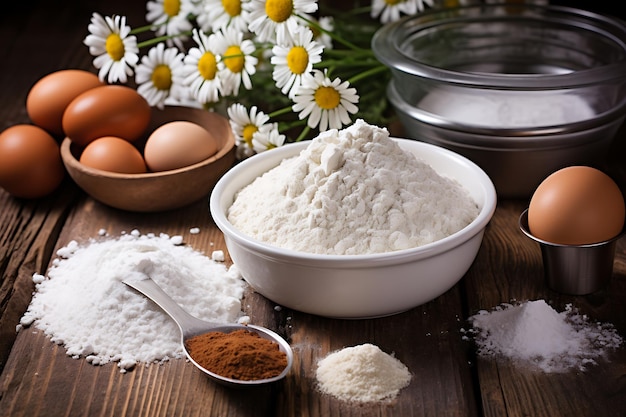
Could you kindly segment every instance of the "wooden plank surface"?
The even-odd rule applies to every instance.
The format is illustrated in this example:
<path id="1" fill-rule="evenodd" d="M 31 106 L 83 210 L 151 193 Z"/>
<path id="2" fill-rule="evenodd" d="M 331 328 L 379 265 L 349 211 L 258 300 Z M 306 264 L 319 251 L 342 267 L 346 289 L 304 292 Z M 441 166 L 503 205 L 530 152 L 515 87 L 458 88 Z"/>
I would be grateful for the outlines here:
<path id="1" fill-rule="evenodd" d="M 28 304 L 33 286 L 32 273 L 45 271 L 56 250 L 71 241 L 95 237 L 102 228 L 112 236 L 134 229 L 183 235 L 186 244 L 209 254 L 213 249 L 225 249 L 223 238 L 210 219 L 206 200 L 174 212 L 150 214 L 129 213 L 105 207 L 87 197 L 68 181 L 55 195 L 36 201 L 19 201 L 0 191 L 0 416 L 369 416 L 626 416 L 626 349 L 623 345 L 606 362 L 585 372 L 550 375 L 527 371 L 507 363 L 476 357 L 473 344 L 462 339 L 467 316 L 510 300 L 547 299 L 560 309 L 570 302 L 595 320 L 613 323 L 621 336 L 626 338 L 626 241 L 619 241 L 612 284 L 603 292 L 586 297 L 569 297 L 550 291 L 544 285 L 539 248 L 517 229 L 517 218 L 528 202 L 522 201 L 500 201 L 477 259 L 465 278 L 446 294 L 422 306 L 391 317 L 366 320 L 338 320 L 318 317 L 281 308 L 252 291 L 247 291 L 243 305 L 253 322 L 272 328 L 290 340 L 296 356 L 293 372 L 277 385 L 255 390 L 232 390 L 213 384 L 182 359 L 161 365 L 140 366 L 123 375 L 114 364 L 99 367 L 68 357 L 62 347 L 52 344 L 43 334 L 32 327 L 15 335 L 15 327 Z M 5 67 L 0 73 L 0 129 L 28 120 L 23 104 L 29 87 L 45 73 L 64 68 L 90 68 L 90 59 L 81 43 L 92 11 L 129 14 L 139 23 L 143 22 L 145 3 L 114 0 L 52 2 L 37 1 L 14 3 L 0 14 L 0 53 Z M 392 403 L 361 406 L 349 405 L 320 394 L 315 387 L 314 371 L 316 362 L 332 350 L 367 342 L 373 343 L 402 360 L 414 375 L 411 383 Z M 609 165 L 622 187 L 626 184 L 626 135 L 621 132 Z M 199 234 L 190 234 L 191 227 L 201 228 Z"/>
<path id="2" fill-rule="evenodd" d="M 96 367 L 66 356 L 63 348 L 52 344 L 39 330 L 29 328 L 19 333 L 0 383 L 0 409 L 5 410 L 12 416 L 87 415 L 200 415 L 207 410 L 213 410 L 212 415 L 271 415 L 280 416 L 303 415 L 370 415 L 374 416 L 442 414 L 474 417 L 477 413 L 466 347 L 460 342 L 461 312 L 460 290 L 458 286 L 433 302 L 397 316 L 368 320 L 336 320 L 300 313 L 284 308 L 277 311 L 273 303 L 250 291 L 243 300 L 244 310 L 253 323 L 267 326 L 282 334 L 292 345 L 296 357 L 293 372 L 275 387 L 259 390 L 244 391 L 224 389 L 207 380 L 185 360 L 175 360 L 163 365 L 140 366 L 125 375 L 114 364 Z M 317 361 L 332 351 L 366 342 L 375 344 L 385 351 L 392 352 L 409 367 L 414 376 L 412 383 L 391 404 L 351 406 L 323 395 L 316 390 L 314 373 Z M 133 214 L 110 209 L 86 197 L 70 215 L 58 239 L 57 249 L 74 240 L 80 242 L 90 238 L 97 238 L 99 229 L 105 229 L 111 237 L 136 229 L 144 233 L 161 232 L 183 236 L 187 245 L 208 254 L 217 249 L 226 250 L 222 237 L 210 218 L 205 200 L 184 209 L 164 214 Z M 201 229 L 199 234 L 190 234 L 189 230 L 195 227 Z"/>
<path id="3" fill-rule="evenodd" d="M 464 279 L 467 291 L 469 314 L 474 314 L 481 309 L 490 309 L 504 302 L 544 299 L 559 311 L 563 311 L 568 303 L 579 309 L 581 314 L 587 314 L 591 320 L 613 324 L 623 339 L 626 334 L 626 310 L 623 305 L 626 298 L 626 243 L 623 238 L 618 244 L 613 278 L 609 286 L 604 290 L 589 296 L 565 296 L 549 289 L 545 285 L 539 246 L 522 234 L 517 225 L 516 218 L 527 205 L 522 201 L 499 202 L 499 213 L 493 219 L 474 266 Z M 626 349 L 622 346 L 598 366 L 591 367 L 585 372 L 572 371 L 565 374 L 547 374 L 524 369 L 507 362 L 478 358 L 476 367 L 485 416 L 624 416 L 626 412 Z"/>

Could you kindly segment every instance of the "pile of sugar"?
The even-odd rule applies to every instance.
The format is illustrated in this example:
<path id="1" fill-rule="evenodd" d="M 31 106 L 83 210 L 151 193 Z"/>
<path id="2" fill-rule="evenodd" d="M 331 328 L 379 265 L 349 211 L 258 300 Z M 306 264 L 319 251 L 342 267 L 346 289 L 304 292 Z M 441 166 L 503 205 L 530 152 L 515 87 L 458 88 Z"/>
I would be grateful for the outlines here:
<path id="1" fill-rule="evenodd" d="M 411 379 L 411 375 L 407 367 L 395 357 L 384 352 L 378 347 L 372 344 L 367 343 L 358 346 L 348 347 L 332 353 L 319 361 L 316 373 L 317 386 L 320 391 L 333 396 L 341 400 L 351 402 L 375 402 L 394 399 L 398 395 L 399 391 L 409 385 Z"/>
<path id="2" fill-rule="evenodd" d="M 504 128 L 539 127 L 567 124 L 592 118 L 596 114 L 587 101 L 576 95 L 554 93 L 530 96 L 526 95 L 516 95 L 510 92 L 499 94 L 464 94 L 458 91 L 434 90 L 422 99 L 418 105 L 421 109 L 457 122 L 473 125 Z"/>
<path id="3" fill-rule="evenodd" d="M 95 365 L 117 362 L 122 371 L 132 367 L 139 362 L 148 363 L 183 357 L 179 330 L 174 321 L 150 301 L 121 282 L 125 279 L 149 276 L 189 313 L 199 318 L 215 322 L 234 322 L 241 318 L 241 301 L 245 284 L 237 270 L 216 262 L 182 243 L 181 237 L 171 237 L 165 234 L 153 234 L 141 235 L 137 230 L 116 239 L 90 240 L 85 246 L 73 241 L 58 252 L 46 276 L 34 274 L 36 289 L 31 302 L 18 327 L 33 325 L 45 333 L 55 343 L 64 345 L 68 355 L 76 358 L 85 357 L 88 362 Z"/>
<path id="4" fill-rule="evenodd" d="M 536 300 L 517 304 L 505 304 L 489 312 L 484 310 L 469 318 L 476 332 L 475 339 L 478 346 L 478 353 L 484 356 L 503 357 L 508 358 L 519 364 L 549 373 L 556 372 L 565 372 L 571 369 L 584 370 L 587 365 L 595 364 L 597 358 L 605 356 L 609 350 L 617 348 L 623 342 L 611 324 L 590 323 L 587 316 L 578 314 L 570 305 L 560 314 L 543 300 Z"/>
<path id="5" fill-rule="evenodd" d="M 284 248 L 314 253 L 347 255 L 389 252 L 420 246 L 446 237 L 460 230 L 476 218 L 479 209 L 467 191 L 457 182 L 439 175 L 433 168 L 402 148 L 390 138 L 387 130 L 370 125 L 358 119 L 353 125 L 341 131 L 331 130 L 321 133 L 297 156 L 286 160 L 241 190 L 227 213 L 229 221 L 242 232 L 259 240 Z"/>

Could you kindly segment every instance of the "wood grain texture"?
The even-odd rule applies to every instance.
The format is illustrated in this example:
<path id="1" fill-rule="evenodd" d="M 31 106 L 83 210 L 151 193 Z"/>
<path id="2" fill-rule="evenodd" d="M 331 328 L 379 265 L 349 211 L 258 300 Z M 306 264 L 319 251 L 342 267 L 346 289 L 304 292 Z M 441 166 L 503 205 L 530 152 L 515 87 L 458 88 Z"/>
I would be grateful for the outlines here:
<path id="1" fill-rule="evenodd" d="M 473 268 L 465 278 L 470 316 L 482 308 L 488 310 L 502 303 L 529 300 L 544 299 L 559 311 L 563 311 L 568 303 L 580 310 L 581 314 L 587 314 L 592 322 L 612 323 L 622 337 L 626 334 L 626 309 L 622 308 L 625 297 L 626 272 L 623 263 L 626 248 L 623 240 L 619 242 L 613 277 L 608 289 L 589 296 L 567 296 L 551 290 L 545 286 L 542 266 L 540 248 L 518 230 L 514 220 L 516 213 L 522 213 L 526 203 L 521 201 L 500 202 L 498 212 L 491 223 L 476 263 L 485 267 L 477 274 L 479 268 Z M 505 360 L 495 361 L 491 358 L 479 358 L 476 365 L 485 416 L 563 416 L 582 415 L 623 416 L 626 409 L 626 376 L 624 367 L 626 352 L 622 347 L 584 372 L 574 371 L 563 374 L 547 374 L 529 370 Z"/>
<path id="2" fill-rule="evenodd" d="M 139 366 L 124 375 L 114 364 L 97 367 L 65 355 L 63 347 L 54 345 L 35 328 L 26 328 L 19 333 L 4 374 L 0 380 L 0 408 L 10 410 L 10 416 L 85 415 L 195 415 L 203 410 L 212 410 L 212 415 L 274 415 L 278 416 L 309 415 L 383 416 L 441 414 L 459 416 L 476 416 L 477 412 L 467 349 L 460 341 L 462 317 L 459 286 L 431 303 L 396 316 L 367 320 L 340 320 L 318 317 L 281 308 L 250 289 L 243 300 L 244 311 L 254 323 L 266 326 L 280 333 L 292 344 L 296 358 L 293 372 L 276 386 L 246 393 L 222 389 L 204 378 L 185 360 L 174 360 L 162 365 Z M 406 364 L 414 375 L 413 382 L 389 403 L 362 406 L 346 404 L 318 392 L 315 385 L 315 371 L 317 362 L 332 351 L 364 343 L 374 343 L 386 352 L 393 353 Z M 183 236 L 186 243 L 199 251 L 209 254 L 214 250 L 225 250 L 223 238 L 213 224 L 204 201 L 174 212 L 151 214 L 129 213 L 111 209 L 85 197 L 70 214 L 58 239 L 56 250 L 73 240 L 80 242 L 101 238 L 98 233 L 103 228 L 111 238 L 136 229 L 144 233 L 165 233 Z M 256 399 L 254 407 L 247 404 L 251 394 Z M 201 229 L 199 234 L 190 234 L 191 227 Z M 54 401 L 52 408 L 45 405 Z"/>
<path id="3" fill-rule="evenodd" d="M 173 360 L 162 364 L 140 365 L 123 374 L 115 364 L 92 366 L 83 359 L 73 359 L 33 326 L 16 333 L 14 329 L 30 300 L 33 287 L 32 274 L 45 272 L 57 250 L 70 242 L 115 237 L 136 229 L 143 233 L 165 233 L 182 236 L 185 244 L 210 256 L 213 250 L 225 250 L 227 265 L 231 263 L 222 235 L 210 217 L 206 199 L 181 209 L 162 213 L 131 213 L 113 209 L 95 202 L 67 181 L 58 192 L 38 201 L 17 200 L 0 191 L 0 416 L 122 416 L 198 416 L 233 417 L 250 416 L 307 417 L 330 416 L 468 416 L 626 416 L 626 347 L 622 347 L 584 372 L 574 371 L 563 374 L 535 373 L 504 360 L 477 357 L 472 342 L 464 339 L 468 317 L 480 310 L 493 308 L 503 302 L 545 299 L 561 311 L 570 302 L 595 321 L 613 323 L 621 336 L 626 338 L 626 241 L 618 242 L 613 278 L 608 288 L 590 296 L 575 297 L 558 294 L 545 286 L 539 247 L 519 231 L 516 219 L 529 202 L 520 200 L 500 200 L 476 260 L 461 282 L 439 298 L 406 312 L 389 317 L 364 320 L 338 320 L 309 315 L 281 307 L 248 288 L 243 299 L 242 307 L 253 323 L 264 325 L 280 333 L 293 345 L 295 356 L 294 370 L 279 384 L 254 390 L 231 390 L 212 383 L 185 360 Z M 28 2 L 13 2 L 0 13 L 0 57 L 5 64 L 0 74 L 0 129 L 28 121 L 24 105 L 29 87 L 44 74 L 63 68 L 91 68 L 91 59 L 81 43 L 92 12 L 127 14 L 131 25 L 138 26 L 144 23 L 145 1 L 110 0 L 51 2 L 35 0 Z M 317 361 L 335 350 L 363 343 L 374 343 L 406 364 L 414 375 L 410 385 L 389 403 L 359 405 L 343 403 L 318 391 L 314 380 Z M 622 189 L 626 191 L 626 135 L 622 129 L 607 162 L 607 170 L 614 175 Z M 103 229 L 109 236 L 99 236 Z"/>

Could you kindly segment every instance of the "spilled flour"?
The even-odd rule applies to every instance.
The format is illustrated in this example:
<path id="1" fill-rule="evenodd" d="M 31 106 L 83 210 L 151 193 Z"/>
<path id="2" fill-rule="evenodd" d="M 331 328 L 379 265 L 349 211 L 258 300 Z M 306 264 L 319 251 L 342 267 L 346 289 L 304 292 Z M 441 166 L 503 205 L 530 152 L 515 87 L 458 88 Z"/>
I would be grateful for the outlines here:
<path id="1" fill-rule="evenodd" d="M 589 365 L 596 364 L 596 360 L 605 356 L 612 349 L 618 348 L 623 341 L 612 325 L 590 322 L 587 316 L 580 314 L 569 304 L 564 311 L 559 313 L 543 300 L 537 300 L 516 304 L 504 304 L 490 311 L 483 310 L 469 319 L 473 327 L 472 334 L 477 345 L 479 355 L 508 358 L 520 365 L 525 365 L 546 372 L 565 372 L 572 369 L 583 371 Z"/>
<path id="2" fill-rule="evenodd" d="M 242 318 L 241 305 L 245 284 L 235 267 L 229 268 L 182 243 L 182 237 L 150 234 L 141 235 L 137 230 L 116 239 L 91 240 L 84 245 L 74 241 L 59 250 L 46 276 L 35 274 L 33 278 L 36 285 L 32 300 L 18 327 L 33 326 L 43 331 L 53 342 L 64 346 L 68 355 L 78 359 L 82 357 L 93 366 L 116 362 L 123 372 L 139 363 L 161 362 L 173 358 L 184 358 L 180 338 L 180 331 L 174 321 L 149 300 L 123 284 L 122 280 L 129 278 L 141 278 L 148 275 L 190 314 L 202 319 L 215 322 L 235 322 Z"/>

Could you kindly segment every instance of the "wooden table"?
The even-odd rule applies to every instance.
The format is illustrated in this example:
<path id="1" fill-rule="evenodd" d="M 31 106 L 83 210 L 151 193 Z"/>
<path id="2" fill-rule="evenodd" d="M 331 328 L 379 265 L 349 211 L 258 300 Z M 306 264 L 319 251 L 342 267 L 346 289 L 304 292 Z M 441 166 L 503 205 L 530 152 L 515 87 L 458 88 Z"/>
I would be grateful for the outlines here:
<path id="1" fill-rule="evenodd" d="M 32 201 L 17 200 L 0 190 L 0 416 L 11 416 L 358 416 L 626 416 L 626 347 L 622 346 L 605 361 L 583 373 L 574 371 L 558 375 L 533 372 L 505 363 L 477 357 L 472 343 L 463 340 L 461 330 L 468 327 L 466 319 L 480 309 L 488 309 L 512 300 L 547 299 L 560 311 L 570 302 L 593 320 L 613 323 L 621 336 L 626 338 L 626 240 L 619 241 L 613 279 L 606 290 L 587 297 L 564 296 L 548 289 L 544 283 L 539 247 L 519 232 L 516 220 L 528 201 L 501 200 L 486 233 L 478 258 L 464 278 L 447 293 L 424 305 L 391 317 L 365 320 L 341 320 L 324 318 L 285 309 L 274 310 L 275 304 L 250 290 L 242 303 L 253 322 L 276 330 L 289 340 L 295 351 L 295 365 L 287 378 L 274 386 L 251 390 L 231 390 L 211 382 L 185 360 L 175 360 L 163 365 L 139 366 L 124 375 L 114 364 L 94 366 L 67 356 L 63 348 L 50 342 L 41 332 L 31 328 L 16 334 L 15 327 L 27 306 L 33 289 L 32 273 L 45 273 L 56 250 L 71 241 L 95 237 L 101 228 L 112 236 L 136 228 L 143 232 L 164 232 L 183 235 L 185 243 L 208 254 L 214 249 L 226 249 L 221 234 L 211 220 L 205 199 L 185 208 L 167 213 L 139 214 L 112 209 L 90 199 L 69 181 L 48 198 Z M 131 25 L 143 22 L 144 2 L 101 0 L 85 4 L 75 0 L 62 3 L 35 1 L 4 6 L 0 18 L 0 54 L 3 69 L 0 75 L 0 130 L 27 120 L 24 103 L 29 87 L 40 77 L 52 71 L 67 68 L 91 68 L 91 59 L 82 43 L 92 10 L 105 14 L 128 14 Z M 315 387 L 314 372 L 315 362 L 333 350 L 368 342 L 378 345 L 384 351 L 393 352 L 414 374 L 411 384 L 390 404 L 352 406 L 320 394 Z M 608 167 L 621 186 L 626 185 L 624 133 L 620 133 Z M 201 229 L 199 234 L 190 234 L 192 226 Z"/>

